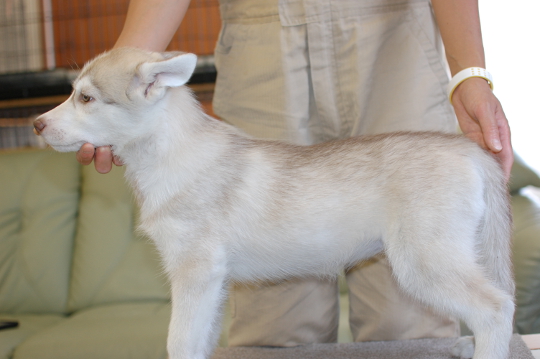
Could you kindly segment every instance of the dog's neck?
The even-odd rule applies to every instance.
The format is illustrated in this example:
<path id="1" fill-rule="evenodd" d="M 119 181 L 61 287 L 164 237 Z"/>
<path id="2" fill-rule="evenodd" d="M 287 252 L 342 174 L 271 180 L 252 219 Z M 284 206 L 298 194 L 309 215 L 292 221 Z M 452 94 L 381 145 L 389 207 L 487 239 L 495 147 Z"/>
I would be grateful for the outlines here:
<path id="1" fill-rule="evenodd" d="M 135 190 L 142 211 L 152 211 L 169 198 L 194 182 L 203 170 L 200 169 L 211 167 L 219 155 L 224 152 L 223 147 L 229 145 L 223 139 L 222 135 L 218 136 L 216 131 L 223 132 L 218 127 L 230 127 L 217 120 L 209 117 L 202 110 L 199 104 L 188 90 L 180 88 L 173 90 L 160 111 L 155 111 L 150 115 L 158 117 L 151 119 L 155 124 L 149 132 L 143 136 L 120 147 L 114 149 L 115 155 L 119 156 L 126 167 L 126 179 Z"/>

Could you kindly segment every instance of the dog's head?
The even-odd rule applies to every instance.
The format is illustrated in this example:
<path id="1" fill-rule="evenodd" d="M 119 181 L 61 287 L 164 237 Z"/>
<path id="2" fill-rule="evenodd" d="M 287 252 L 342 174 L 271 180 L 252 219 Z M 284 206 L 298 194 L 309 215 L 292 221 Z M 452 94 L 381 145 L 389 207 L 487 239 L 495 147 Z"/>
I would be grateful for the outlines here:
<path id="1" fill-rule="evenodd" d="M 73 91 L 70 97 L 61 105 L 37 118 L 34 122 L 34 132 L 44 138 L 55 150 L 64 152 L 77 151 L 83 144 L 88 142 L 97 146 L 116 145 L 123 141 L 128 141 L 148 131 L 149 121 L 143 121 L 160 110 L 160 103 L 167 94 L 170 88 L 182 86 L 189 80 L 195 68 L 196 62 L 196 55 L 176 52 L 158 53 L 129 48 L 118 48 L 105 53 L 86 64 L 73 84 Z"/>

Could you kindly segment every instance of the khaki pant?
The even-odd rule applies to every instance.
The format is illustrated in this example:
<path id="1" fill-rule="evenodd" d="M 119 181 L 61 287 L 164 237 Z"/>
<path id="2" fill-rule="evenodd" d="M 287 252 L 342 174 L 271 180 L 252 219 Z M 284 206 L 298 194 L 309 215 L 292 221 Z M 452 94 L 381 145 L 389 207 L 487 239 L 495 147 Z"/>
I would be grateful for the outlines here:
<path id="1" fill-rule="evenodd" d="M 399 131 L 432 130 L 454 132 L 456 128 L 455 115 L 444 94 L 448 78 L 438 32 L 429 2 L 423 0 L 279 0 L 223 0 L 221 4 L 223 27 L 216 49 L 218 76 L 214 98 L 214 111 L 222 118 L 256 137 L 285 140 L 299 144 L 309 144 L 357 135 Z M 237 286 L 231 296 L 233 318 L 229 339 L 230 345 L 257 345 L 290 346 L 306 343 L 336 341 L 339 313 L 337 281 L 318 279 L 303 279 L 274 283 Z M 460 332 L 455 320 L 440 317 L 423 308 L 402 293 L 396 286 L 384 257 L 378 257 L 346 273 L 350 299 L 350 323 L 355 341 L 454 336 Z"/>

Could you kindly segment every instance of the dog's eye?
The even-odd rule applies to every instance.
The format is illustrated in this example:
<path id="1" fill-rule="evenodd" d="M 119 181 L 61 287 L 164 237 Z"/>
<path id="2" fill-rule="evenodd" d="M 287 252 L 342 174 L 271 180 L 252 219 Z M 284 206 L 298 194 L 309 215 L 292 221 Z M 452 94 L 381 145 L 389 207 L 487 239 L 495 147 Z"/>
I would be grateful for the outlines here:
<path id="1" fill-rule="evenodd" d="M 81 101 L 85 103 L 86 103 L 90 102 L 94 100 L 94 98 L 90 96 L 85 94 L 81 94 L 80 97 Z"/>

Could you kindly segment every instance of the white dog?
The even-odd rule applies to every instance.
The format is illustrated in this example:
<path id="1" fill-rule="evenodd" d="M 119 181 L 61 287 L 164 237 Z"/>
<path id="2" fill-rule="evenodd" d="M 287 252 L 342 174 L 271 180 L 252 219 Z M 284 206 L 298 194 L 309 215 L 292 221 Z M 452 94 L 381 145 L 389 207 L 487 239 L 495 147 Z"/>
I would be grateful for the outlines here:
<path id="1" fill-rule="evenodd" d="M 456 343 L 455 354 L 476 359 L 506 359 L 508 354 L 514 310 L 510 252 L 511 223 L 506 185 L 498 162 L 474 143 L 460 136 L 426 133 L 400 133 L 354 138 L 305 147 L 250 138 L 231 126 L 205 115 L 185 84 L 194 70 L 196 58 L 193 54 L 173 53 L 154 53 L 125 48 L 105 53 L 86 65 L 74 83 L 74 90 L 69 100 L 35 120 L 35 130 L 57 151 L 77 151 L 86 141 L 98 146 L 109 145 L 126 166 L 126 178 L 136 192 L 141 210 L 141 227 L 155 243 L 162 257 L 172 288 L 173 309 L 168 338 L 168 351 L 171 359 L 201 359 L 210 357 L 218 337 L 221 307 L 230 281 L 274 280 L 294 276 L 333 276 L 344 268 L 384 251 L 401 288 L 419 301 L 439 312 L 455 316 L 465 321 L 475 335 L 475 350 L 472 338 L 463 338 Z"/>

